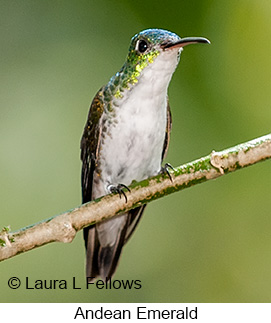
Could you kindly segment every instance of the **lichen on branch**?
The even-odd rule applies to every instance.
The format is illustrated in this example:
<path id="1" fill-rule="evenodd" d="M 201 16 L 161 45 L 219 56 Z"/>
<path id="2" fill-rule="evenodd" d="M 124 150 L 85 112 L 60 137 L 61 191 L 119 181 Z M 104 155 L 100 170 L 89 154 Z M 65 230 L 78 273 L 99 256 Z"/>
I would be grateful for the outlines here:
<path id="1" fill-rule="evenodd" d="M 170 173 L 172 180 L 165 174 L 160 174 L 137 183 L 133 183 L 130 187 L 131 192 L 127 192 L 128 201 L 126 202 L 124 198 L 120 199 L 118 194 L 110 194 L 85 204 L 66 212 L 21 229 L 15 232 L 10 232 L 7 226 L 0 233 L 0 261 L 10 258 L 16 255 L 52 242 L 71 242 L 78 231 L 91 224 L 97 223 L 143 204 L 145 204 L 169 194 L 189 187 L 224 175 L 234 171 L 254 164 L 267 159 L 271 158 L 271 134 L 264 136 L 219 152 L 212 151 L 209 155 L 175 168 Z"/>

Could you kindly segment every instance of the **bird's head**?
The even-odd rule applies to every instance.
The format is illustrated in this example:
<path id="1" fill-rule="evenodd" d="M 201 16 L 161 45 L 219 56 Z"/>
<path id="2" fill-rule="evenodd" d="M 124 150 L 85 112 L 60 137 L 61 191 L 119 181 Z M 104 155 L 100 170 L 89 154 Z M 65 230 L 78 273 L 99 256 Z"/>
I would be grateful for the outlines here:
<path id="1" fill-rule="evenodd" d="M 180 54 L 184 46 L 197 43 L 210 43 L 208 39 L 201 37 L 190 37 L 182 38 L 174 33 L 161 29 L 147 29 L 137 34 L 132 38 L 127 57 L 125 63 L 120 71 L 116 75 L 112 77 L 106 89 L 106 93 L 109 99 L 111 94 L 113 94 L 115 98 L 120 99 L 123 97 L 123 92 L 132 88 L 141 80 L 140 84 L 150 84 L 157 85 L 156 90 L 158 91 L 162 88 L 166 89 L 173 73 L 179 61 Z"/>
<path id="2" fill-rule="evenodd" d="M 202 43 L 211 43 L 208 39 L 201 37 L 191 37 L 181 38 L 174 33 L 161 29 L 147 29 L 137 34 L 132 38 L 126 62 L 126 64 L 133 68 L 135 72 L 135 76 L 138 77 L 145 67 L 154 62 L 157 57 L 161 55 L 165 57 L 165 59 L 176 61 L 175 68 L 179 60 L 179 56 L 184 46 L 191 44 Z"/>

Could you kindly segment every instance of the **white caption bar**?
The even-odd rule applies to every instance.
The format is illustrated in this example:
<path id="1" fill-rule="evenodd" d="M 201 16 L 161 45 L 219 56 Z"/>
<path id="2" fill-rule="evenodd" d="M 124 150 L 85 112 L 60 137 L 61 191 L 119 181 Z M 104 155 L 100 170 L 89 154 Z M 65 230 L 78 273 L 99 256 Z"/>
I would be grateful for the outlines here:
<path id="1" fill-rule="evenodd" d="M 271 323 L 271 304 L 214 304 L 190 303 L 186 304 L 178 303 L 138 303 L 134 304 L 126 303 L 108 303 L 104 304 L 100 303 L 84 303 L 80 304 L 74 303 L 58 303 L 54 304 L 48 303 L 43 304 L 39 303 L 34 303 L 30 304 L 26 303 L 0 303 L 1 322 L 20 322 L 25 320 L 29 323 L 35 322 L 63 322 L 67 323 L 72 322 L 85 322 L 89 321 L 96 322 L 111 322 L 109 321 L 126 322 L 137 320 L 143 322 L 158 320 L 160 322 L 177 322 L 224 323 L 244 322 L 248 323 L 252 322 Z"/>

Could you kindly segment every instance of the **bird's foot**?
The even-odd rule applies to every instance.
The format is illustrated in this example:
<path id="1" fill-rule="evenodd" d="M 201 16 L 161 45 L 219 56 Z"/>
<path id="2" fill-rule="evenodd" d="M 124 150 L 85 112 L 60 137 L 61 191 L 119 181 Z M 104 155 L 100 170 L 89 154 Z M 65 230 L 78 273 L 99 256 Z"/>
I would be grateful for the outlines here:
<path id="1" fill-rule="evenodd" d="M 107 188 L 110 193 L 118 193 L 120 198 L 121 198 L 122 194 L 124 197 L 127 204 L 127 197 L 123 189 L 124 188 L 128 190 L 130 192 L 129 186 L 128 188 L 127 186 L 123 184 L 119 184 L 116 186 L 112 184 L 109 184 Z"/>
<path id="2" fill-rule="evenodd" d="M 162 168 L 161 166 L 161 170 L 160 173 L 163 174 L 167 174 L 167 175 L 171 181 L 172 183 L 173 181 L 171 174 L 169 173 L 169 169 L 173 170 L 174 171 L 175 171 L 174 167 L 169 163 L 165 163 L 165 164 Z"/>

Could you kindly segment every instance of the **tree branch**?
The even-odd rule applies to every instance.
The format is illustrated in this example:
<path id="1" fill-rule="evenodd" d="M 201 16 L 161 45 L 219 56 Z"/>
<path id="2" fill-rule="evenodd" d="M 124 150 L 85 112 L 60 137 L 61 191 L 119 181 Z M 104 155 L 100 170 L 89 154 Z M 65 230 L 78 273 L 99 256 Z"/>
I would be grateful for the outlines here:
<path id="1" fill-rule="evenodd" d="M 6 226 L 0 233 L 0 261 L 10 258 L 18 254 L 55 241 L 64 242 L 71 242 L 74 238 L 77 232 L 87 226 L 104 220 L 136 207 L 177 191 L 184 189 L 196 184 L 204 182 L 245 167 L 266 159 L 271 158 L 271 134 L 267 135 L 219 152 L 214 151 L 209 155 L 176 168 L 171 172 L 172 182 L 166 174 L 160 174 L 156 176 L 137 183 L 133 183 L 130 187 L 131 193 L 127 192 L 128 201 L 126 203 L 124 198 L 119 199 L 119 195 L 111 194 L 82 205 L 76 208 L 14 232 L 10 232 Z"/>

